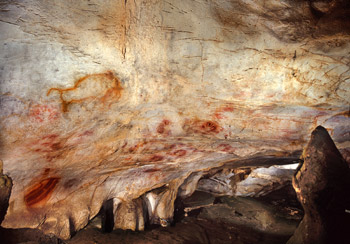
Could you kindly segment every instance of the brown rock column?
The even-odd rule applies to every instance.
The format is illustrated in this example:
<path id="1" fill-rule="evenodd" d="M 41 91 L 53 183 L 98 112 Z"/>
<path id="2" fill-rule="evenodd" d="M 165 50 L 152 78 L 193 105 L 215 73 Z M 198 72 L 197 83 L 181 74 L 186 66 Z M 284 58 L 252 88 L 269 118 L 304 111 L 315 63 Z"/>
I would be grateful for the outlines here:
<path id="1" fill-rule="evenodd" d="M 293 178 L 293 186 L 304 209 L 305 213 L 304 217 L 294 234 L 287 243 L 290 244 L 309 244 L 330 243 L 334 244 L 343 243 L 350 243 L 350 237 L 349 233 L 350 227 L 350 171 L 348 165 L 341 155 L 325 128 L 318 126 L 312 133 L 311 138 L 303 153 L 303 163 L 300 164 Z"/>
<path id="2" fill-rule="evenodd" d="M 117 229 L 121 229 L 125 230 L 129 229 L 134 231 L 139 230 L 141 231 L 144 230 L 145 224 L 145 215 L 143 199 L 142 198 L 138 198 L 133 200 L 129 202 L 121 202 L 116 210 L 115 214 L 114 223 L 114 228 Z"/>

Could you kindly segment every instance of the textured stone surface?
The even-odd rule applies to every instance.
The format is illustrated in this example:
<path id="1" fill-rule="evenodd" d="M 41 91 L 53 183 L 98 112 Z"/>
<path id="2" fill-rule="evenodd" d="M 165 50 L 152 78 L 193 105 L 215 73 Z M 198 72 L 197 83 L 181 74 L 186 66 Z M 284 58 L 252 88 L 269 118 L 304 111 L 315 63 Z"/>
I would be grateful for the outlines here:
<path id="1" fill-rule="evenodd" d="M 11 194 L 12 184 L 12 179 L 5 175 L 3 175 L 3 163 L 0 159 L 0 225 L 3 220 L 6 214 L 9 203 L 9 199 Z"/>
<path id="2" fill-rule="evenodd" d="M 291 186 L 292 181 L 292 177 L 297 166 L 297 164 L 291 164 L 293 165 L 277 166 L 273 166 L 266 168 L 259 168 L 253 169 L 247 168 L 224 170 L 214 173 L 210 172 L 197 182 L 197 190 L 207 192 L 219 196 L 245 196 L 256 197 L 263 196 L 270 192 L 274 191 L 287 186 Z"/>
<path id="3" fill-rule="evenodd" d="M 304 216 L 293 236 L 288 242 L 288 244 L 334 243 L 341 244 L 350 243 L 350 238 L 348 232 L 348 227 L 350 223 L 350 198 L 349 194 L 350 190 L 350 171 L 349 167 L 337 149 L 328 133 L 323 127 L 319 126 L 312 133 L 311 138 L 303 153 L 303 161 L 293 177 L 293 186 L 297 194 L 297 196 L 304 209 Z"/>
<path id="4" fill-rule="evenodd" d="M 258 230 L 265 233 L 272 233 L 276 235 L 292 235 L 296 228 L 298 221 L 290 218 L 290 216 L 279 213 L 272 207 L 252 199 L 246 198 L 241 198 L 224 197 L 220 198 L 223 203 L 207 207 L 203 209 L 198 218 L 221 220 L 223 222 L 232 223 L 236 225 L 241 225 L 250 227 L 251 229 Z"/>
<path id="5" fill-rule="evenodd" d="M 5 163 L 4 171 L 13 179 L 14 185 L 8 213 L 3 223 L 5 227 L 25 227 L 38 228 L 63 238 L 69 238 L 71 233 L 84 227 L 99 211 L 103 203 L 109 199 L 130 202 L 157 188 L 169 185 L 175 188 L 166 194 L 167 206 L 164 201 L 159 207 L 160 215 L 172 210 L 178 187 L 193 173 L 220 166 L 225 163 L 252 157 L 287 157 L 302 149 L 312 129 L 321 124 L 328 129 L 345 157 L 349 157 L 350 125 L 349 121 L 350 73 L 350 26 L 349 1 L 278 1 L 220 0 L 204 1 L 128 1 L 116 0 L 66 1 L 0 1 L 0 95 L 1 140 L 0 157 Z"/>

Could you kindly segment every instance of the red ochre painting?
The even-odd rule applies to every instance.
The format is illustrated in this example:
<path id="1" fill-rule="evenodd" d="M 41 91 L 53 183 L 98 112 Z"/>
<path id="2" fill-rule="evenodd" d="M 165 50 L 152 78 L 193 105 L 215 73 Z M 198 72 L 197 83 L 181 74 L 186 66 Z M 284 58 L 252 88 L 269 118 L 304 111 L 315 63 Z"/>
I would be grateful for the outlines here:
<path id="1" fill-rule="evenodd" d="M 40 207 L 46 204 L 53 192 L 56 187 L 56 186 L 60 179 L 59 177 L 51 177 L 43 179 L 29 188 L 26 192 L 24 197 L 24 201 L 27 207 L 30 208 Z"/>
<path id="2" fill-rule="evenodd" d="M 61 102 L 61 107 L 63 113 L 68 112 L 70 105 L 74 104 L 78 104 L 82 103 L 86 101 L 100 101 L 104 105 L 111 105 L 113 102 L 118 101 L 121 96 L 122 89 L 120 80 L 110 71 L 104 72 L 106 73 L 91 74 L 80 78 L 75 82 L 73 87 L 67 88 L 52 88 L 47 92 L 47 96 L 51 95 L 52 93 L 57 92 L 59 95 Z"/>

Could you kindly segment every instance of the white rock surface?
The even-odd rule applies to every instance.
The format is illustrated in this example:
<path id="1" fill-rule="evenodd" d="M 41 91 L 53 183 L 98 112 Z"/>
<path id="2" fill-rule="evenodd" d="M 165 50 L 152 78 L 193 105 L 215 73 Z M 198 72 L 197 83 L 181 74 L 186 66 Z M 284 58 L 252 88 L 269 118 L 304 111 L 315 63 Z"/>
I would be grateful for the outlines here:
<path id="1" fill-rule="evenodd" d="M 229 161 L 252 157 L 256 154 L 282 157 L 302 149 L 312 129 L 321 124 L 330 131 L 338 147 L 348 156 L 350 144 L 349 102 L 350 94 L 350 37 L 349 4 L 345 1 L 332 1 L 333 5 L 320 1 L 273 1 L 227 0 L 169 1 L 147 0 L 133 1 L 111 0 L 69 1 L 15 0 L 0 2 L 0 98 L 1 138 L 0 157 L 4 162 L 4 171 L 13 179 L 14 185 L 7 215 L 2 225 L 11 228 L 25 227 L 38 228 L 65 239 L 70 237 L 72 231 L 79 230 L 98 213 L 104 201 L 115 198 L 128 202 L 169 183 L 179 186 L 192 173 L 219 166 Z"/>
<path id="2" fill-rule="evenodd" d="M 283 187 L 287 185 L 291 185 L 293 175 L 294 171 L 293 169 L 286 169 L 280 168 L 276 166 L 272 166 L 268 168 L 258 168 L 252 171 L 246 179 L 242 181 L 237 183 L 236 187 L 235 196 L 263 196 L 266 194 Z"/>

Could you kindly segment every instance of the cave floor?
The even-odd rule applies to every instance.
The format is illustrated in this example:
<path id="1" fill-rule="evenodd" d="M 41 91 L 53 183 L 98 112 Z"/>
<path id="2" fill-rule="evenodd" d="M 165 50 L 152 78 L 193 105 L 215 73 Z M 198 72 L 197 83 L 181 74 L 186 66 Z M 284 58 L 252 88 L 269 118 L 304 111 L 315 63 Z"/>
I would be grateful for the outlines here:
<path id="1" fill-rule="evenodd" d="M 31 244 L 35 243 L 80 244 L 125 243 L 129 244 L 146 244 L 150 243 L 169 244 L 195 244 L 193 243 L 213 244 L 218 243 L 223 244 L 227 243 L 250 244 L 277 244 L 286 243 L 296 228 L 301 219 L 303 214 L 292 190 L 291 186 L 287 186 L 268 195 L 260 198 L 216 196 L 203 192 L 196 192 L 189 198 L 178 202 L 176 211 L 174 224 L 165 228 L 157 226 L 147 226 L 147 230 L 139 232 L 115 230 L 110 233 L 103 233 L 101 229 L 101 222 L 100 216 L 95 217 L 84 229 L 76 233 L 70 240 L 62 241 L 52 237 L 42 235 L 36 230 L 24 229 L 18 230 L 0 229 L 0 233 L 5 237 L 5 243 L 24 243 Z"/>
<path id="2" fill-rule="evenodd" d="M 175 224 L 166 228 L 151 226 L 145 231 L 139 232 L 116 230 L 110 233 L 101 233 L 99 216 L 95 219 L 84 229 L 80 231 L 70 240 L 65 243 L 70 244 L 90 244 L 115 243 L 146 244 L 150 243 L 169 244 L 218 243 L 222 244 L 229 243 L 256 244 L 275 244 L 286 243 L 289 238 L 293 233 L 302 217 L 302 212 L 290 186 L 287 186 L 268 195 L 260 198 L 215 197 L 210 194 L 202 192 L 196 192 L 189 198 L 180 203 L 175 216 Z"/>
<path id="3" fill-rule="evenodd" d="M 193 217 L 189 217 L 174 226 L 166 228 L 159 228 L 142 232 L 120 231 L 114 231 L 111 233 L 102 233 L 98 228 L 88 228 L 81 231 L 69 241 L 66 243 L 73 244 L 82 244 L 113 243 L 148 244 L 152 243 L 167 244 L 184 243 L 182 244 L 205 243 L 263 243 L 270 244 L 277 243 L 284 243 L 289 239 L 290 235 L 275 235 L 257 231 L 237 225 L 230 225 L 226 223 L 219 223 L 204 219 L 198 219 Z"/>

